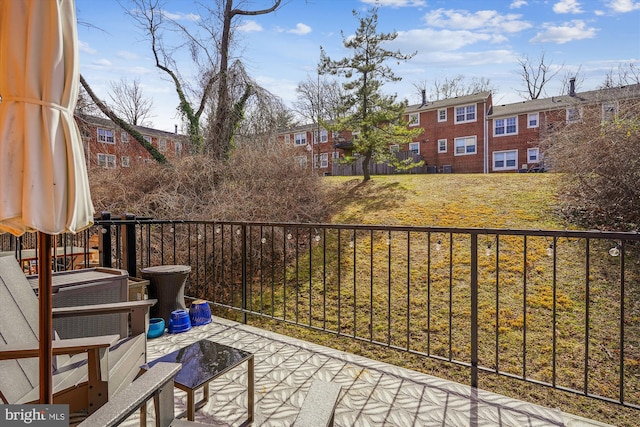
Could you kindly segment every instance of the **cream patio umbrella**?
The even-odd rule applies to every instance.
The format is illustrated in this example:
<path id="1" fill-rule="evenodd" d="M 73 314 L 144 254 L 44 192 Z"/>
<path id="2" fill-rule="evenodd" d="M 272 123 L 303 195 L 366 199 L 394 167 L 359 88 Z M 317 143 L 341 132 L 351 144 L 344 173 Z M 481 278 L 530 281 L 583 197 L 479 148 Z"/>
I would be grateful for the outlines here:
<path id="1" fill-rule="evenodd" d="M 40 403 L 52 403 L 51 243 L 53 235 L 68 232 L 74 233 L 92 225 L 93 211 L 81 137 L 73 116 L 79 87 L 78 43 L 74 0 L 0 0 L 0 232 L 9 232 L 17 236 L 29 231 L 38 231 L 39 247 L 39 279 Z"/>

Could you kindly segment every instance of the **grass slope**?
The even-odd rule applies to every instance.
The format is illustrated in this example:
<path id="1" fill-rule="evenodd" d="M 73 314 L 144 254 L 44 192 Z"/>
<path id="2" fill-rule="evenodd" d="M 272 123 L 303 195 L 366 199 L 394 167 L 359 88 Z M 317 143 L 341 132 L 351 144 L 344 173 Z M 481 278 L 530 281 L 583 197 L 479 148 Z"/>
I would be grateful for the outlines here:
<path id="1" fill-rule="evenodd" d="M 576 228 L 563 222 L 555 213 L 557 202 L 557 185 L 563 176 L 554 174 L 439 175 L 376 176 L 372 181 L 366 183 L 351 177 L 335 177 L 325 178 L 333 196 L 333 211 L 332 223 L 355 224 L 369 224 L 526 229 L 559 229 Z M 638 412 L 574 395 L 490 374 L 480 374 L 480 388 L 547 406 L 557 407 L 566 412 L 621 426 L 635 425 Z M 469 373 L 465 368 L 350 339 L 262 319 L 254 319 L 256 324 L 286 334 L 462 383 L 469 383 Z M 518 348 L 522 328 L 518 324 L 517 308 L 521 300 L 515 295 L 513 313 L 507 301 L 501 307 L 501 346 Z M 548 331 L 540 325 L 540 344 L 529 347 L 542 365 L 541 371 L 544 376 L 545 357 L 550 359 Z M 570 287 L 565 290 L 567 296 L 559 299 L 560 309 L 565 299 L 568 307 L 578 313 L 582 310 L 580 300 L 583 292 Z M 539 294 L 533 294 L 529 301 L 535 312 L 548 312 L 545 287 L 541 285 Z M 580 381 L 580 373 L 571 367 L 562 377 L 576 377 L 575 381 Z M 488 306 L 486 317 L 480 319 L 488 326 L 493 320 Z M 575 327 L 572 320 L 558 329 L 580 327 L 579 318 Z M 534 324 L 530 325 L 532 342 L 536 339 Z M 546 244 L 542 241 L 536 251 L 543 253 Z M 542 258 L 538 261 L 544 263 L 549 261 Z M 505 266 L 505 274 L 510 267 Z"/>

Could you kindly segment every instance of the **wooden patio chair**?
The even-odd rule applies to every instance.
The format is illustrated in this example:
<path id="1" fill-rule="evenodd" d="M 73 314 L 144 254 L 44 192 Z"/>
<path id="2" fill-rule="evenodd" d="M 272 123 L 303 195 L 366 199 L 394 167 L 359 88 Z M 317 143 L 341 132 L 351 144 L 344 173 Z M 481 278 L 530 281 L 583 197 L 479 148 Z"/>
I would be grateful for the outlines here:
<path id="1" fill-rule="evenodd" d="M 64 340 L 54 339 L 53 391 L 55 404 L 69 404 L 69 414 L 87 415 L 95 411 L 121 390 L 131 383 L 139 373 L 139 367 L 146 363 L 146 322 L 148 310 L 155 300 L 139 301 L 75 307 L 54 308 L 53 317 L 71 317 L 79 315 L 116 313 L 126 312 L 130 314 L 131 328 L 129 336 L 121 337 L 117 335 Z M 0 264 L 0 403 L 10 404 L 37 403 L 39 397 L 38 384 L 39 378 L 38 369 L 38 300 L 22 270 L 13 257 L 2 257 Z"/>

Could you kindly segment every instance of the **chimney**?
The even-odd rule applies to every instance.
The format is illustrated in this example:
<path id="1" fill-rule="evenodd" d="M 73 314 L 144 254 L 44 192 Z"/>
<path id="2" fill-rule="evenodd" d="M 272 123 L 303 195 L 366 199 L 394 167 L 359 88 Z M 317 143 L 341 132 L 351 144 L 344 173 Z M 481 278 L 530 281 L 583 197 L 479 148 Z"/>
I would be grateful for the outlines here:
<path id="1" fill-rule="evenodd" d="M 427 90 L 423 89 L 421 90 L 422 100 L 421 106 L 427 105 L 426 104 L 426 91 Z"/>
<path id="2" fill-rule="evenodd" d="M 174 126 L 174 133 L 177 134 L 178 132 L 178 127 L 176 123 Z"/>
<path id="3" fill-rule="evenodd" d="M 572 97 L 576 96 L 575 95 L 575 82 L 576 78 L 574 77 L 572 77 L 569 81 L 569 95 Z"/>

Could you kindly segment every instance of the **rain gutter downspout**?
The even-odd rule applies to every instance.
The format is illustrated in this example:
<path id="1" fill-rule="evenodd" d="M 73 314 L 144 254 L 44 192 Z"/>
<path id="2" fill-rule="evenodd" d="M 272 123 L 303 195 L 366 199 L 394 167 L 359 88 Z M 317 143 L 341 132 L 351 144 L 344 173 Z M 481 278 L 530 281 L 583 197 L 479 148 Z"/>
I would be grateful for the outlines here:
<path id="1" fill-rule="evenodd" d="M 483 102 L 484 116 L 485 120 L 484 127 L 484 160 L 484 173 L 487 174 L 489 173 L 489 167 L 488 148 L 489 150 L 488 143 L 488 122 L 489 120 L 487 116 L 487 98 L 485 98 Z"/>

